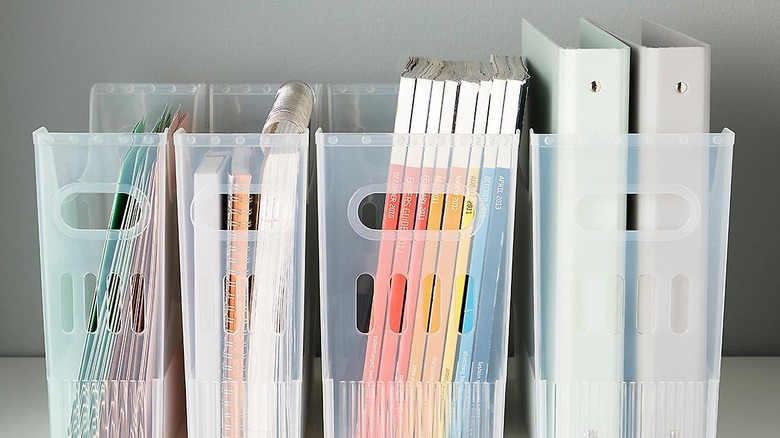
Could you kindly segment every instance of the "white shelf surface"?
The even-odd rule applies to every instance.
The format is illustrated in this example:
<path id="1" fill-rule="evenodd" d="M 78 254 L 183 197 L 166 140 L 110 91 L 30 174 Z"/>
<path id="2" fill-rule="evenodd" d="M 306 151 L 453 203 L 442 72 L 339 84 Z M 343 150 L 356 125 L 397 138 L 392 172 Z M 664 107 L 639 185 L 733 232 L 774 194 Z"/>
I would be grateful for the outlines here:
<path id="1" fill-rule="evenodd" d="M 720 392 L 718 438 L 777 438 L 780 428 L 780 357 L 730 357 L 723 359 Z M 0 435 L 11 437 L 48 437 L 48 408 L 46 396 L 45 364 L 43 358 L 0 358 Z M 527 438 L 517 402 L 517 394 L 509 388 L 514 388 L 513 376 L 510 372 L 507 405 L 505 438 Z M 321 385 L 314 384 L 308 409 L 306 438 L 322 438 L 322 410 Z M 316 363 L 313 375 L 315 379 L 319 378 L 319 363 Z M 509 369 L 516 369 L 511 359 Z"/>

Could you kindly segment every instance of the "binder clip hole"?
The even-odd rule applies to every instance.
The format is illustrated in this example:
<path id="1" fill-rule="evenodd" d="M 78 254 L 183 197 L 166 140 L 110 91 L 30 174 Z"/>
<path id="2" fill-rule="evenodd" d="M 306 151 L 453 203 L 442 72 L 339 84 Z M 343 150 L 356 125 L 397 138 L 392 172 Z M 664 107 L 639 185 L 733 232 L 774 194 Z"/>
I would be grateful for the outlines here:
<path id="1" fill-rule="evenodd" d="M 676 84 L 676 89 L 679 94 L 685 94 L 688 90 L 688 86 L 686 82 L 682 81 L 681 81 Z"/>
<path id="2" fill-rule="evenodd" d="M 590 86 L 590 90 L 595 93 L 599 92 L 601 89 L 601 83 L 598 81 L 591 81 Z"/>

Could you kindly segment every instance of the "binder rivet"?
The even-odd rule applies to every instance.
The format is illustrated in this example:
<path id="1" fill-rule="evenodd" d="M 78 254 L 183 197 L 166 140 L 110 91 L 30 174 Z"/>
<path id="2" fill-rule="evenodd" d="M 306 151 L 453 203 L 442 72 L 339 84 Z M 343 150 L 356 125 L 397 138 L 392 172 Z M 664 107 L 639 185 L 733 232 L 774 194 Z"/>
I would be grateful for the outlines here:
<path id="1" fill-rule="evenodd" d="M 367 144 L 366 145 L 371 143 L 371 138 L 367 136 L 363 136 L 361 140 L 363 144 Z"/>
<path id="2" fill-rule="evenodd" d="M 196 91 L 197 87 L 194 85 L 190 85 L 188 88 L 191 93 L 197 92 Z"/>
<path id="3" fill-rule="evenodd" d="M 93 142 L 97 144 L 102 144 L 103 142 L 104 141 L 102 136 L 98 135 L 93 137 Z"/>
<path id="4" fill-rule="evenodd" d="M 176 87 L 173 85 L 169 85 L 168 87 L 168 91 L 170 92 L 174 92 L 176 91 Z"/>
<path id="5" fill-rule="evenodd" d="M 147 86 L 147 91 L 151 93 L 155 92 L 156 88 L 155 86 L 150 84 L 150 85 Z"/>
<path id="6" fill-rule="evenodd" d="M 601 89 L 601 85 L 599 81 L 592 81 L 590 84 L 590 90 L 595 93 L 599 92 Z"/>
<path id="7" fill-rule="evenodd" d="M 187 143 L 189 144 L 193 144 L 197 141 L 196 140 L 194 136 L 187 136 Z"/>
<path id="8" fill-rule="evenodd" d="M 70 143 L 76 143 L 78 142 L 78 138 L 75 136 L 70 136 L 69 139 Z"/>
<path id="9" fill-rule="evenodd" d="M 143 142 L 146 144 L 151 144 L 152 142 L 152 137 L 148 135 L 143 137 Z"/>
<path id="10" fill-rule="evenodd" d="M 687 82 L 681 81 L 676 84 L 676 89 L 679 94 L 684 94 L 687 92 L 688 88 Z"/>
<path id="11" fill-rule="evenodd" d="M 217 136 L 212 136 L 210 139 L 211 144 L 215 145 L 220 144 L 221 139 Z"/>
<path id="12" fill-rule="evenodd" d="M 337 137 L 335 136 L 330 136 L 328 139 L 329 144 L 336 144 L 338 141 Z"/>
<path id="13" fill-rule="evenodd" d="M 679 139 L 680 144 L 682 144 L 684 145 L 689 143 L 689 138 L 686 136 L 681 136 Z"/>
<path id="14" fill-rule="evenodd" d="M 118 138 L 119 143 L 122 144 L 127 144 L 129 143 L 129 139 L 128 137 L 123 135 Z"/>
<path id="15" fill-rule="evenodd" d="M 373 85 L 369 85 L 366 90 L 368 91 L 366 92 L 373 93 L 375 91 L 375 87 Z"/>
<path id="16" fill-rule="evenodd" d="M 243 136 L 239 136 L 235 138 L 235 143 L 239 145 L 243 145 L 245 143 L 245 139 Z"/>
<path id="17" fill-rule="evenodd" d="M 550 146 L 554 144 L 554 140 L 552 137 L 548 136 L 549 137 L 545 137 L 544 144 Z"/>
<path id="18" fill-rule="evenodd" d="M 713 143 L 717 145 L 718 145 L 722 143 L 722 138 L 719 136 L 717 136 L 713 138 Z"/>
<path id="19" fill-rule="evenodd" d="M 228 85 L 223 85 L 222 88 L 222 92 L 226 93 L 230 91 L 230 86 Z"/>
<path id="20" fill-rule="evenodd" d="M 135 91 L 135 87 L 132 85 L 127 85 L 126 87 L 126 91 L 129 93 L 131 93 Z"/>
<path id="21" fill-rule="evenodd" d="M 245 94 L 246 93 L 250 92 L 251 88 L 248 84 L 246 84 L 242 86 L 242 90 Z"/>
<path id="22" fill-rule="evenodd" d="M 115 88 L 114 87 L 112 84 L 108 84 L 105 89 L 106 89 L 106 91 L 110 93 L 114 91 Z"/>
<path id="23" fill-rule="evenodd" d="M 45 142 L 49 143 L 53 143 L 53 138 L 52 136 L 48 136 L 45 138 Z"/>
<path id="24" fill-rule="evenodd" d="M 338 87 L 338 91 L 343 93 L 347 91 L 347 87 L 343 85 L 341 85 Z"/>
<path id="25" fill-rule="evenodd" d="M 264 84 L 263 91 L 266 93 L 270 93 L 271 91 L 271 86 L 267 84 L 265 86 Z"/>

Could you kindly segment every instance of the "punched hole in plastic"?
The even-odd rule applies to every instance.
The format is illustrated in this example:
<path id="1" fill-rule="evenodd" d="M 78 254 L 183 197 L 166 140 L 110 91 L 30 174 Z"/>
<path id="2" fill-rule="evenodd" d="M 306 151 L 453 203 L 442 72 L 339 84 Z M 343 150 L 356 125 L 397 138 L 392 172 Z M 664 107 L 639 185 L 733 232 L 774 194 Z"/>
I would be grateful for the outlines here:
<path id="1" fill-rule="evenodd" d="M 121 299 L 122 295 L 120 290 L 122 281 L 119 275 L 112 273 L 107 276 L 106 283 L 106 312 L 109 332 L 118 333 L 121 328 Z"/>
<path id="2" fill-rule="evenodd" d="M 396 274 L 391 277 L 390 284 L 389 304 L 388 313 L 388 322 L 390 330 L 394 333 L 399 334 L 406 328 L 404 327 L 407 289 L 407 280 L 405 276 L 400 274 Z"/>
<path id="3" fill-rule="evenodd" d="M 373 276 L 367 273 L 363 273 L 356 278 L 356 327 L 359 332 L 366 334 L 370 331 L 372 322 L 371 318 L 372 304 L 373 306 L 374 286 L 375 282 Z"/>
<path id="4" fill-rule="evenodd" d="M 456 280 L 456 293 L 461 294 L 462 296 L 462 302 L 460 308 L 460 316 L 458 329 L 460 334 L 469 333 L 473 330 L 474 324 L 475 307 L 477 303 L 475 301 L 473 285 L 473 280 L 471 276 L 467 274 L 457 277 Z"/>
<path id="5" fill-rule="evenodd" d="M 98 303 L 96 303 L 97 278 L 95 274 L 91 273 L 86 273 L 83 280 L 84 307 L 84 314 L 86 315 L 85 326 L 88 333 L 93 333 L 97 330 Z"/>
<path id="6" fill-rule="evenodd" d="M 131 278 L 130 286 L 131 294 L 131 313 L 132 311 L 131 325 L 132 331 L 137 334 L 143 333 L 145 326 L 145 299 L 145 283 L 144 278 L 140 273 L 136 273 Z"/>
<path id="7" fill-rule="evenodd" d="M 73 331 L 74 327 L 74 289 L 73 276 L 69 273 L 63 273 L 60 278 L 60 287 L 61 293 L 60 310 L 61 328 L 64 333 L 69 333 Z"/>
<path id="8" fill-rule="evenodd" d="M 441 317 L 441 302 L 440 285 L 435 274 L 429 274 L 423 279 L 422 288 L 423 295 L 422 299 L 423 307 L 423 315 L 427 318 L 426 329 L 427 333 L 434 333 L 438 331 L 440 327 Z"/>
<path id="9" fill-rule="evenodd" d="M 636 322 L 636 329 L 639 334 L 647 335 L 653 333 L 655 329 L 656 311 L 656 281 L 655 276 L 648 274 L 643 274 L 637 279 Z"/>

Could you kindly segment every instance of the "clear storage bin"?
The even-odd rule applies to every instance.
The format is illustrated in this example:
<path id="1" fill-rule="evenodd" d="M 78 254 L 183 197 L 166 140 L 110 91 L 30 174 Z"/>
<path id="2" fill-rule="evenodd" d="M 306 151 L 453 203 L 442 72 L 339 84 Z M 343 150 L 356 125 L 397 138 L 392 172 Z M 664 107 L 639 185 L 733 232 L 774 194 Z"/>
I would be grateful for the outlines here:
<path id="1" fill-rule="evenodd" d="M 322 357 L 325 437 L 471 436 L 476 437 L 502 437 L 504 420 L 512 250 L 508 242 L 512 242 L 518 135 L 408 135 L 353 133 L 321 133 L 317 134 L 319 200 Z M 494 245 L 489 247 L 496 269 L 483 274 L 485 280 L 481 304 L 472 316 L 463 317 L 464 324 L 449 317 L 450 305 L 442 292 L 455 282 L 478 273 L 468 271 L 435 279 L 424 267 L 416 274 L 394 265 L 388 276 L 396 281 L 409 281 L 400 302 L 408 315 L 389 323 L 380 309 L 373 320 L 374 309 L 389 306 L 379 293 L 389 283 L 377 277 L 379 256 L 384 245 L 431 250 L 433 255 L 459 248 L 459 244 L 490 225 L 484 213 L 496 203 L 492 191 L 489 196 L 473 186 L 451 184 L 391 186 L 388 182 L 392 153 L 422 153 L 426 150 L 445 155 L 466 150 L 473 157 L 502 156 L 507 164 L 498 176 L 507 222 L 493 228 Z M 477 212 L 475 221 L 461 228 L 447 231 L 401 231 L 380 229 L 386 195 L 413 194 L 444 198 L 453 194 L 473 203 Z M 331 127 L 354 132 L 377 132 L 376 125 L 385 130 L 392 129 L 397 85 L 330 85 L 328 95 Z M 474 365 L 466 358 L 462 369 L 459 349 L 454 363 L 448 363 L 454 374 L 447 374 L 447 350 L 453 340 L 462 346 L 463 338 L 487 327 L 486 336 L 476 337 L 487 360 Z M 396 364 L 404 354 L 382 349 L 385 344 L 416 345 L 431 346 L 424 354 L 426 361 L 417 369 L 409 360 L 408 379 Z M 436 284 L 430 312 L 417 287 L 430 279 Z M 440 362 L 432 346 L 446 337 L 446 348 Z M 390 378 L 382 378 L 384 366 L 391 366 Z M 404 210 L 398 211 L 403 222 Z"/>
<path id="2" fill-rule="evenodd" d="M 635 134 L 611 136 L 531 134 L 534 266 L 533 319 L 528 318 L 524 335 L 530 395 L 530 429 L 533 436 L 548 438 L 593 437 L 714 438 L 716 434 L 732 154 L 735 134 L 726 130 L 716 134 Z"/>
<path id="3" fill-rule="evenodd" d="M 305 235 L 308 134 L 190 134 L 181 130 L 175 134 L 182 286 L 188 425 L 189 436 L 212 437 L 301 437 L 303 429 L 302 405 Z"/>
<path id="4" fill-rule="evenodd" d="M 188 114 L 188 130 L 192 132 L 208 132 L 207 101 L 207 88 L 205 84 L 188 83 L 182 84 L 160 83 L 99 83 L 92 86 L 90 97 L 90 132 L 131 132 L 136 122 L 145 117 L 147 126 L 151 126 L 162 113 L 166 105 L 170 105 L 174 112 L 178 109 Z"/>
<path id="5" fill-rule="evenodd" d="M 89 134 L 51 133 L 42 127 L 34 133 L 45 339 L 51 437 L 172 436 L 178 429 L 184 411 L 165 383 L 176 379 L 176 370 L 169 369 L 180 343 L 170 337 L 178 324 L 170 315 L 173 311 L 170 292 L 164 287 L 168 275 L 162 262 L 165 251 L 165 214 L 164 183 L 166 179 L 165 134 Z"/>

